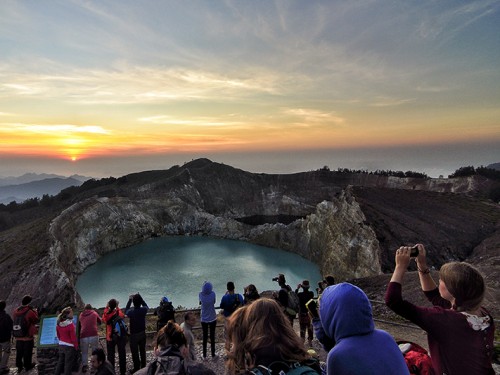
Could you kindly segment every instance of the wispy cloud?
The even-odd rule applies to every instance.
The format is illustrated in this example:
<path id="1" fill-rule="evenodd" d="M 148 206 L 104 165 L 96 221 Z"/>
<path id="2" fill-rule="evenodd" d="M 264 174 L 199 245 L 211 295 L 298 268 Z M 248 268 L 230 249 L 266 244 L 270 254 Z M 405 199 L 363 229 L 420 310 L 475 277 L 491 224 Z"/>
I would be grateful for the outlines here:
<path id="1" fill-rule="evenodd" d="M 63 101 L 82 104 L 127 104 L 182 100 L 202 100 L 215 99 L 229 101 L 258 94 L 280 94 L 280 87 L 287 78 L 274 75 L 270 72 L 263 71 L 242 72 L 237 76 L 225 75 L 217 72 L 197 71 L 179 68 L 140 67 L 136 66 L 125 67 L 113 70 L 102 70 L 62 69 L 60 74 L 45 74 L 16 71 L 14 67 L 7 69 L 4 65 L 0 70 L 0 77 L 4 82 L 0 87 L 0 97 L 28 97 L 59 98 Z"/>
<path id="2" fill-rule="evenodd" d="M 404 105 L 415 101 L 416 99 L 415 98 L 405 99 L 398 98 L 384 97 L 378 97 L 373 100 L 369 105 L 373 107 L 388 107 Z"/>
<path id="3" fill-rule="evenodd" d="M 240 121 L 233 121 L 227 120 L 227 122 L 224 118 L 216 117 L 194 117 L 186 119 L 172 116 L 164 115 L 158 115 L 154 116 L 151 116 L 139 118 L 138 121 L 147 123 L 165 125 L 183 125 L 188 126 L 211 127 L 231 127 L 243 125 L 244 123 Z"/>
<path id="4" fill-rule="evenodd" d="M 91 125 L 86 125 L 82 126 L 69 124 L 55 124 L 51 125 L 41 124 L 9 123 L 0 123 L 0 133 L 17 133 L 19 132 L 37 134 L 59 135 L 80 134 L 99 134 L 104 135 L 111 134 L 112 132 L 99 126 Z"/>
<path id="5" fill-rule="evenodd" d="M 284 114 L 299 118 L 301 122 L 312 125 L 317 123 L 332 124 L 343 124 L 346 120 L 334 112 L 324 112 L 319 110 L 304 108 L 283 108 L 282 111 Z"/>

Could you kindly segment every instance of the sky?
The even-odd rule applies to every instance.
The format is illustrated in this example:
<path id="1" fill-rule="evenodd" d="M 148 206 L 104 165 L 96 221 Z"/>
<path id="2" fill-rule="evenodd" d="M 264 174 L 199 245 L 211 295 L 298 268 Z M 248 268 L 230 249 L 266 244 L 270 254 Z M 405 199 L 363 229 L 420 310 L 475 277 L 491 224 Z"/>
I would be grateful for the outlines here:
<path id="1" fill-rule="evenodd" d="M 0 176 L 18 176 L 28 172 L 84 175 L 98 178 L 169 167 L 203 157 L 254 172 L 289 173 L 322 168 L 382 169 L 423 171 L 433 177 L 449 174 L 461 166 L 477 166 L 500 162 L 500 0 L 461 1 L 285 0 L 218 0 L 155 0 L 60 1 L 4 0 L 0 2 Z"/>

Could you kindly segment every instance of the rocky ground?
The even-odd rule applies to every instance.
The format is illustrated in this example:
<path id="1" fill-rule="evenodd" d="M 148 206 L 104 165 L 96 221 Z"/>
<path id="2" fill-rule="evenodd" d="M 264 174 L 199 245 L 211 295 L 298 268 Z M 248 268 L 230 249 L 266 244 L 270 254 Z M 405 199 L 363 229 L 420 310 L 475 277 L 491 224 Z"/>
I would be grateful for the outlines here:
<path id="1" fill-rule="evenodd" d="M 388 332 L 394 337 L 396 341 L 412 341 L 428 349 L 426 334 L 419 328 L 399 319 L 395 319 L 389 311 L 381 312 L 388 309 L 384 306 L 374 303 L 375 319 L 377 329 L 382 329 Z M 225 359 L 224 340 L 222 326 L 220 323 L 217 330 L 216 341 L 216 356 L 213 358 L 209 356 L 206 360 L 202 360 L 201 330 L 201 326 L 194 330 L 195 335 L 197 342 L 197 356 L 202 363 L 219 375 L 225 375 Z M 313 349 L 317 354 L 321 362 L 325 361 L 327 354 L 323 349 L 320 343 L 314 338 L 311 346 L 307 349 Z M 148 363 L 153 360 L 153 344 L 154 334 L 151 333 L 148 337 L 147 351 Z M 10 361 L 10 374 L 17 375 L 17 370 L 14 362 L 15 354 L 15 350 L 12 351 Z M 132 370 L 132 359 L 127 347 L 127 368 Z M 39 375 L 36 367 L 29 372 L 22 372 L 22 375 Z M 500 364 L 494 363 L 495 372 L 500 374 Z M 299 331 L 298 323 L 296 319 L 294 328 L 298 334 Z M 104 338 L 100 343 L 105 347 Z M 79 372 L 74 374 L 84 375 Z"/>

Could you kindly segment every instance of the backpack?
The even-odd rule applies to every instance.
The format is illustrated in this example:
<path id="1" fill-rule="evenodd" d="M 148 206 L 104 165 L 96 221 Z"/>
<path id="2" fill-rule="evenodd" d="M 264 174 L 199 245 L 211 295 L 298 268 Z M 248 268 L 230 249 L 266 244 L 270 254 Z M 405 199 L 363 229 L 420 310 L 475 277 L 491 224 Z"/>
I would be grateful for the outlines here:
<path id="1" fill-rule="evenodd" d="M 157 315 L 158 313 L 158 320 L 165 323 L 171 320 L 175 320 L 175 310 L 173 307 L 172 302 L 165 302 L 161 301 L 160 306 L 159 305 Z"/>
<path id="2" fill-rule="evenodd" d="M 129 335 L 128 330 L 128 328 L 125 322 L 122 317 L 120 317 L 118 313 L 111 319 L 110 323 L 112 330 L 112 337 L 113 341 L 115 341 L 121 338 L 125 338 Z"/>
<path id="3" fill-rule="evenodd" d="M 235 293 L 231 309 L 232 309 L 233 312 L 242 305 L 242 300 L 241 302 L 240 297 L 239 295 Z"/>
<path id="4" fill-rule="evenodd" d="M 250 371 L 250 374 L 257 375 L 275 375 L 273 374 L 282 375 L 318 375 L 319 373 L 311 367 L 298 363 L 289 364 L 284 362 L 273 362 L 267 367 L 260 365 Z"/>
<path id="5" fill-rule="evenodd" d="M 184 359 L 177 348 L 172 347 L 165 353 L 156 359 L 148 366 L 146 375 L 178 375 L 176 374 L 185 375 L 217 375 L 212 370 L 201 363 L 185 363 Z"/>
<path id="6" fill-rule="evenodd" d="M 300 302 L 297 293 L 291 290 L 287 290 L 288 300 L 287 306 L 285 310 L 290 316 L 294 316 L 299 312 L 300 306 Z"/>
<path id="7" fill-rule="evenodd" d="M 27 309 L 23 314 L 17 315 L 16 315 L 14 320 L 13 323 L 13 329 L 12 327 L 13 336 L 18 338 L 21 337 L 28 337 L 29 335 L 29 325 L 26 316 L 30 309 Z"/>
<path id="8" fill-rule="evenodd" d="M 431 359 L 426 349 L 417 344 L 412 342 L 398 341 L 400 349 L 404 356 L 405 361 L 408 367 L 409 371 L 411 375 L 430 375 L 434 374 L 432 363 Z"/>

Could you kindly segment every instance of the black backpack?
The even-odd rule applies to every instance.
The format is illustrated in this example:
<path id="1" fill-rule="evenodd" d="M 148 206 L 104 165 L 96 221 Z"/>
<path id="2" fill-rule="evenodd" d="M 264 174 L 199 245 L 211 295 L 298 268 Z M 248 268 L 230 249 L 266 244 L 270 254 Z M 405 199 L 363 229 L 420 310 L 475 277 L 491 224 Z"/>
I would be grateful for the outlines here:
<path id="1" fill-rule="evenodd" d="M 234 298 L 232 306 L 232 310 L 233 312 L 241 306 L 243 302 L 240 298 L 239 294 L 235 293 L 234 296 Z"/>
<path id="2" fill-rule="evenodd" d="M 163 302 L 163 300 L 158 308 L 158 320 L 165 323 L 171 320 L 175 320 L 175 310 L 172 304 L 172 302 Z"/>
<path id="3" fill-rule="evenodd" d="M 23 314 L 17 315 L 16 315 L 14 320 L 13 323 L 13 336 L 17 338 L 30 336 L 29 335 L 29 325 L 26 316 L 30 309 L 27 309 Z"/>

